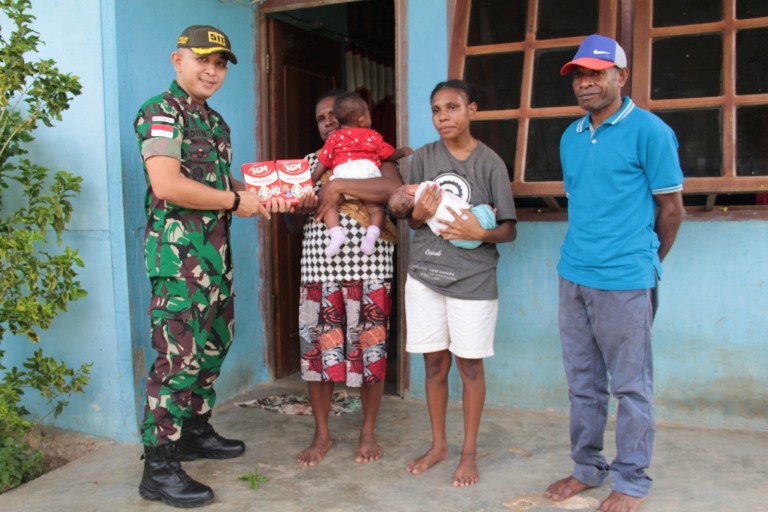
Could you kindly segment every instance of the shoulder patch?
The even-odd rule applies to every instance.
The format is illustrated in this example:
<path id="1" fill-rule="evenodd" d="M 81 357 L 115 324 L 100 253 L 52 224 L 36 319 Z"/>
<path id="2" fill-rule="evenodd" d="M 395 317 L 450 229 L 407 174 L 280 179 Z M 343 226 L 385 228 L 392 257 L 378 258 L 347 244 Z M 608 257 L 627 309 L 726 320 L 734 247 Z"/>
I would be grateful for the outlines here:
<path id="1" fill-rule="evenodd" d="M 171 117 L 165 116 L 152 116 L 151 121 L 154 123 L 166 123 L 173 124 L 175 123 L 175 119 Z"/>
<path id="2" fill-rule="evenodd" d="M 150 130 L 150 137 L 158 137 L 173 138 L 174 129 L 173 126 L 162 124 L 158 124 L 152 123 Z"/>

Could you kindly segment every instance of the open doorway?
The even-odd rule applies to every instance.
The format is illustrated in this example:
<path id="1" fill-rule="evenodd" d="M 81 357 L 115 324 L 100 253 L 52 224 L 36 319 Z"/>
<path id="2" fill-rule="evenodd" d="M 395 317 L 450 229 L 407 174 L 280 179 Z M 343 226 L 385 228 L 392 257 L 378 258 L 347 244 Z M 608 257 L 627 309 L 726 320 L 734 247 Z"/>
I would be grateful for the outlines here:
<path id="1" fill-rule="evenodd" d="M 373 120 L 372 128 L 382 133 L 387 141 L 398 147 L 395 88 L 396 29 L 395 0 L 360 0 L 347 2 L 317 2 L 317 6 L 307 7 L 308 1 L 295 2 L 301 9 L 291 9 L 291 2 L 281 1 L 279 7 L 263 9 L 261 28 L 267 36 L 262 39 L 267 72 L 265 83 L 268 97 L 264 99 L 269 120 L 265 139 L 266 158 L 301 158 L 322 146 L 314 116 L 315 101 L 320 94 L 331 89 L 355 90 L 368 100 Z M 298 309 L 300 278 L 301 234 L 291 234 L 282 217 L 271 222 L 271 260 L 266 271 L 271 290 L 270 334 L 272 343 L 271 356 L 274 376 L 279 379 L 299 371 Z M 402 390 L 398 336 L 399 313 L 397 282 L 394 278 L 392 295 L 395 302 L 391 319 L 386 390 L 391 394 Z"/>

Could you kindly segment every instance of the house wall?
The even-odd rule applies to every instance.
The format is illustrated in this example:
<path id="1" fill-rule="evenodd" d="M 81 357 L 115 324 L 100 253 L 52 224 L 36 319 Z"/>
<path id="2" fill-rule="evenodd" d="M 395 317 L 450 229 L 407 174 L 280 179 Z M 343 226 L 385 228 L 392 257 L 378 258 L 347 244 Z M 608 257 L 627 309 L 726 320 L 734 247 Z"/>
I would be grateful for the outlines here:
<path id="1" fill-rule="evenodd" d="M 137 109 L 145 99 L 166 89 L 175 76 L 169 58 L 177 36 L 189 24 L 208 24 L 225 27 L 241 64 L 231 67 L 224 85 L 211 102 L 233 128 L 233 173 L 240 178 L 239 164 L 256 159 L 255 122 L 257 84 L 252 65 L 255 47 L 252 8 L 232 2 L 174 0 L 117 2 L 110 0 L 80 0 L 75 10 L 67 0 L 36 0 L 32 12 L 37 18 L 33 25 L 45 43 L 39 56 L 56 60 L 60 69 L 80 77 L 84 90 L 54 128 L 40 128 L 28 156 L 35 162 L 53 169 L 64 169 L 84 177 L 82 192 L 74 202 L 74 216 L 64 236 L 64 243 L 78 250 L 86 265 L 78 274 L 88 296 L 72 304 L 69 311 L 59 316 L 49 330 L 41 333 L 41 345 L 46 353 L 77 367 L 83 362 L 94 362 L 86 395 L 75 395 L 59 419 L 45 418 L 58 426 L 122 441 L 138 441 L 137 425 L 142 414 L 145 373 L 151 353 L 147 309 L 149 294 L 142 249 L 145 218 L 143 210 L 144 180 L 132 124 Z M 258 294 L 260 265 L 257 256 L 258 230 L 255 220 L 235 219 L 232 228 L 235 263 L 237 334 L 217 387 L 219 399 L 225 399 L 269 377 L 264 358 L 263 331 Z M 18 365 L 36 348 L 22 340 L 9 339 L 3 343 L 7 366 Z M 42 399 L 28 394 L 24 404 L 38 417 L 49 411 Z"/>
<path id="2" fill-rule="evenodd" d="M 713 220 L 688 220 L 682 226 L 676 244 L 664 263 L 664 273 L 660 288 L 660 308 L 654 326 L 656 417 L 673 422 L 730 427 L 765 428 L 768 417 L 768 278 L 765 256 L 768 252 L 768 221 L 752 220 L 733 221 L 713 214 Z M 498 271 L 500 302 L 495 346 L 496 355 L 486 361 L 487 405 L 537 410 L 568 410 L 567 387 L 563 372 L 557 321 L 557 265 L 559 247 L 567 229 L 566 222 L 520 222 L 516 242 L 499 246 L 501 256 Z M 446 2 L 442 0 L 421 0 L 409 3 L 408 46 L 408 122 L 411 148 L 437 139 L 429 109 L 429 95 L 435 84 L 447 76 L 448 44 Z M 423 359 L 419 356 L 410 359 L 410 396 L 425 399 Z M 461 385 L 455 367 L 450 378 L 451 401 L 460 401 Z"/>

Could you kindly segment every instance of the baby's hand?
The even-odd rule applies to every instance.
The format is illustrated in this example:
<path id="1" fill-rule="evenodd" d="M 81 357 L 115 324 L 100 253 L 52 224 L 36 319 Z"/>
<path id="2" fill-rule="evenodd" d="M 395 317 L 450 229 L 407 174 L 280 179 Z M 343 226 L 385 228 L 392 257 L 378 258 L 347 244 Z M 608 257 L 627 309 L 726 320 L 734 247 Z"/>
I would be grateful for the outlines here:
<path id="1" fill-rule="evenodd" d="M 415 220 L 422 223 L 434 216 L 440 203 L 442 191 L 438 185 L 434 184 L 435 185 L 427 185 L 415 205 L 413 210 L 412 217 Z"/>

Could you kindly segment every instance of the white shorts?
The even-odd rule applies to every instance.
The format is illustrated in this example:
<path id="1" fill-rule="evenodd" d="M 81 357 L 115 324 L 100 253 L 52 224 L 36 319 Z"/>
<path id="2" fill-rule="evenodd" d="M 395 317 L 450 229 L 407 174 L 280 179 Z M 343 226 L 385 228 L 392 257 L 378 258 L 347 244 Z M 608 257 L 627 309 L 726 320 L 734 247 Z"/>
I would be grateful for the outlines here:
<path id="1" fill-rule="evenodd" d="M 338 165 L 333 168 L 333 178 L 356 179 L 364 179 L 381 177 L 381 172 L 380 170 L 373 161 L 366 159 L 362 159 L 358 160 L 352 160 Z"/>
<path id="2" fill-rule="evenodd" d="M 458 357 L 469 359 L 479 359 L 492 356 L 498 308 L 498 300 L 467 300 L 448 297 L 432 290 L 419 281 L 408 276 L 405 285 L 405 302 L 407 333 L 406 351 L 410 353 L 430 353 L 447 349 Z"/>

